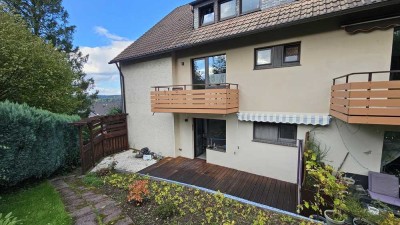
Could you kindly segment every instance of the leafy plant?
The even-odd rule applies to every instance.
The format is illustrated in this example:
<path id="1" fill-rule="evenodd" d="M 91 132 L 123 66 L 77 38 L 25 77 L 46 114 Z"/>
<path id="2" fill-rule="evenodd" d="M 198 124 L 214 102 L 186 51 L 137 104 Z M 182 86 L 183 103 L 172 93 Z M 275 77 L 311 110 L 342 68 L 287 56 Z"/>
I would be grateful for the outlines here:
<path id="1" fill-rule="evenodd" d="M 307 159 L 306 164 L 306 171 L 310 179 L 312 179 L 314 184 L 315 192 L 313 201 L 302 201 L 304 203 L 298 206 L 298 211 L 305 209 L 303 208 L 311 209 L 321 215 L 323 214 L 321 207 L 324 206 L 328 206 L 333 207 L 333 212 L 332 219 L 339 221 L 344 220 L 346 217 L 345 213 L 344 213 L 347 208 L 345 204 L 345 199 L 347 195 L 347 185 L 343 180 L 340 172 L 334 170 L 331 166 L 327 165 L 321 164 L 317 161 L 317 155 L 312 150 L 308 150 L 304 153 Z M 332 200 L 332 204 L 328 204 L 327 199 Z"/>
<path id="2" fill-rule="evenodd" d="M 133 184 L 129 186 L 128 194 L 127 198 L 128 202 L 135 204 L 137 206 L 139 206 L 143 204 L 144 200 L 148 198 L 150 194 L 149 185 L 149 181 L 147 180 L 138 180 L 133 183 Z"/>
<path id="3" fill-rule="evenodd" d="M 178 210 L 176 206 L 171 202 L 165 202 L 157 207 L 155 211 L 155 215 L 164 220 L 170 218 L 176 214 L 177 214 Z"/>
<path id="4" fill-rule="evenodd" d="M 3 217 L 3 215 L 4 214 L 0 213 L 0 225 L 15 225 L 19 223 L 19 221 L 16 217 L 12 216 L 12 213 L 11 212 L 9 213 Z"/>

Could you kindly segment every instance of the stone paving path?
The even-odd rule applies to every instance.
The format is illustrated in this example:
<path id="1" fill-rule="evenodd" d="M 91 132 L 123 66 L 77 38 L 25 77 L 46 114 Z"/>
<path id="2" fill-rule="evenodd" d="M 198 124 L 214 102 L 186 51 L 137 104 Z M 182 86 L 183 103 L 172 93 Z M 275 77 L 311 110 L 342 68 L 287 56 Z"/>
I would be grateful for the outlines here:
<path id="1" fill-rule="evenodd" d="M 74 220 L 76 225 L 130 225 L 134 223 L 130 218 L 123 213 L 117 202 L 116 202 L 108 196 L 94 193 L 90 190 L 84 187 L 76 187 L 69 185 L 78 178 L 74 175 L 72 176 L 56 178 L 50 181 L 52 184 L 60 194 L 67 210 Z"/>

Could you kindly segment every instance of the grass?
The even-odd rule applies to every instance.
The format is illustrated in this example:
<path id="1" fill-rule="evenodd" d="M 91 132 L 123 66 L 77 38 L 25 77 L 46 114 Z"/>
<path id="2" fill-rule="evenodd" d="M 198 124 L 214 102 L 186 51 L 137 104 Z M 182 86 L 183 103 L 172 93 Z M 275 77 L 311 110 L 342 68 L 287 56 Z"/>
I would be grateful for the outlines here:
<path id="1" fill-rule="evenodd" d="M 72 224 L 72 220 L 66 211 L 58 193 L 48 181 L 26 187 L 4 195 L 0 195 L 0 213 L 7 214 L 12 211 L 12 215 L 17 217 L 20 222 L 19 224 L 34 225 L 68 225 Z"/>

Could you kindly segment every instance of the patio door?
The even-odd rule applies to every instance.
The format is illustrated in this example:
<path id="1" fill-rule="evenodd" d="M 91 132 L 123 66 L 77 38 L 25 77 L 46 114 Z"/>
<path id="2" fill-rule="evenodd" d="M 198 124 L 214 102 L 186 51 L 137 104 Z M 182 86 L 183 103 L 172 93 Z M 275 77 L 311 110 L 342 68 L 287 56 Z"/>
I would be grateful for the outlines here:
<path id="1" fill-rule="evenodd" d="M 218 84 L 226 83 L 226 55 L 219 55 L 215 56 L 193 59 L 193 65 L 192 82 L 195 86 L 192 89 L 204 89 L 219 88 L 223 88 Z"/>
<path id="2" fill-rule="evenodd" d="M 195 118 L 194 121 L 194 154 L 195 158 L 200 156 L 206 152 L 207 143 L 206 132 L 206 120 L 204 119 L 199 119 Z"/>

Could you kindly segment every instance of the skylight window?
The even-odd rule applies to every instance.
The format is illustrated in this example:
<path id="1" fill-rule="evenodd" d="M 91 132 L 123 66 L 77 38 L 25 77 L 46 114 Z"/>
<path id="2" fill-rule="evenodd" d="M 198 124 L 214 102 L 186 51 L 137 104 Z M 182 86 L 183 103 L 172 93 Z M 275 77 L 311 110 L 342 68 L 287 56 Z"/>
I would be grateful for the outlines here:
<path id="1" fill-rule="evenodd" d="M 215 5 L 211 4 L 200 8 L 199 10 L 200 16 L 200 26 L 201 26 L 214 23 L 214 19 L 215 15 L 214 10 L 214 6 Z"/>

